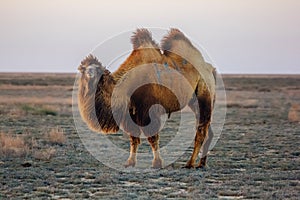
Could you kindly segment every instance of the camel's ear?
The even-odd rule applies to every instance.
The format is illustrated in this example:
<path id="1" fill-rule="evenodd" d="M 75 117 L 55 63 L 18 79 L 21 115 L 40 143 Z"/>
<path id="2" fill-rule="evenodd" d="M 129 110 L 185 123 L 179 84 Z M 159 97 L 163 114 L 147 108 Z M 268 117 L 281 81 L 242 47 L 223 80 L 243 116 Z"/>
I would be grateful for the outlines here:
<path id="1" fill-rule="evenodd" d="M 78 68 L 78 69 L 82 74 L 85 70 L 85 69 L 81 64 Z"/>

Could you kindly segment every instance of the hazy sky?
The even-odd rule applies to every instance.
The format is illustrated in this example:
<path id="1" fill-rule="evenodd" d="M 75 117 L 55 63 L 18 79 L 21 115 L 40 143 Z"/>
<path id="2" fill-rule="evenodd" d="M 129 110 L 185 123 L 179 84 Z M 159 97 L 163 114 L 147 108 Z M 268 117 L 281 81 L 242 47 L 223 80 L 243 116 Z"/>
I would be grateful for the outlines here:
<path id="1" fill-rule="evenodd" d="M 98 44 L 112 36 L 124 31 L 132 30 L 138 27 L 160 27 L 164 28 L 177 27 L 206 49 L 210 56 L 217 65 L 218 70 L 224 73 L 281 73 L 300 74 L 300 28 L 299 24 L 300 16 L 300 0 L 186 0 L 182 1 L 156 0 L 143 1 L 139 0 L 110 0 L 106 1 L 94 0 L 0 0 L 0 71 L 45 72 L 76 72 L 77 67 L 81 60 L 86 55 Z"/>

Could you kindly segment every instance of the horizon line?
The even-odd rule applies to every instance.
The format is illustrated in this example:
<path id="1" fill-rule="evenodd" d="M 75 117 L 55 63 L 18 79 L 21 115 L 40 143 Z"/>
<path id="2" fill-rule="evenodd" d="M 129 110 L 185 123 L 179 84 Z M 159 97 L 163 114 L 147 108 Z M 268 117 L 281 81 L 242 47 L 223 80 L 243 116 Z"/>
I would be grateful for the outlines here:
<path id="1" fill-rule="evenodd" d="M 47 71 L 46 72 L 40 71 L 20 71 L 16 72 L 12 71 L 0 71 L 0 74 L 76 74 L 80 72 L 76 71 L 78 72 L 72 72 L 68 71 L 64 72 Z M 266 73 L 250 73 L 246 72 L 244 73 L 239 72 L 235 73 L 219 73 L 217 74 L 226 75 L 272 75 L 283 75 L 292 76 L 296 76 L 300 75 L 300 73 Z"/>

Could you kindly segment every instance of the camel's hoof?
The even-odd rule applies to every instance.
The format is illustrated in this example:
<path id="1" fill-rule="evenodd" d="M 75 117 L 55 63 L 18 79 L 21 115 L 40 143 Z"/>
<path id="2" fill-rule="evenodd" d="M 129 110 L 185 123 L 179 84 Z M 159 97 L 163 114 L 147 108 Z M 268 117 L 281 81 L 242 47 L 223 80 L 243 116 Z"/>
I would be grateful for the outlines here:
<path id="1" fill-rule="evenodd" d="M 205 165 L 201 164 L 197 166 L 196 169 L 200 169 L 205 171 L 206 170 L 209 168 L 205 163 Z"/>
<path id="2" fill-rule="evenodd" d="M 193 164 L 190 162 L 188 162 L 183 168 L 189 169 L 194 168 L 194 164 Z"/>
<path id="3" fill-rule="evenodd" d="M 163 164 L 163 161 L 160 159 L 155 159 L 157 160 L 153 160 L 152 164 L 152 168 L 157 169 L 158 169 L 162 168 Z"/>
<path id="4" fill-rule="evenodd" d="M 203 157 L 205 158 L 201 158 L 199 163 L 197 167 L 195 168 L 200 169 L 204 169 L 204 170 L 208 168 L 206 160 L 207 160 L 207 156 Z"/>
<path id="5" fill-rule="evenodd" d="M 124 165 L 125 168 L 130 167 L 135 167 L 136 162 L 132 160 L 127 160 L 127 161 Z"/>
<path id="6" fill-rule="evenodd" d="M 186 165 L 181 168 L 190 169 L 194 168 L 195 167 L 190 165 Z"/>

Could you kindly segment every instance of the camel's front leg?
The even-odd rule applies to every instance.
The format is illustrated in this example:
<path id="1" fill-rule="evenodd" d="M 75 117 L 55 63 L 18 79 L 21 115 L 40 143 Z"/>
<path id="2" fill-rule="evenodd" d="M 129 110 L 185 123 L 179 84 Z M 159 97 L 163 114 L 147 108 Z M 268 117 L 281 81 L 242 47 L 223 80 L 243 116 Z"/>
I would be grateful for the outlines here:
<path id="1" fill-rule="evenodd" d="M 153 168 L 162 168 L 163 162 L 160 156 L 159 149 L 159 134 L 157 134 L 153 136 L 147 138 L 149 143 L 151 146 L 154 158 L 153 159 L 152 164 Z"/>
<path id="2" fill-rule="evenodd" d="M 140 143 L 140 139 L 139 137 L 135 137 L 131 135 L 130 136 L 130 155 L 126 163 L 125 162 L 125 167 L 129 167 L 130 166 L 134 167 L 136 163 L 136 157 L 138 146 Z"/>

